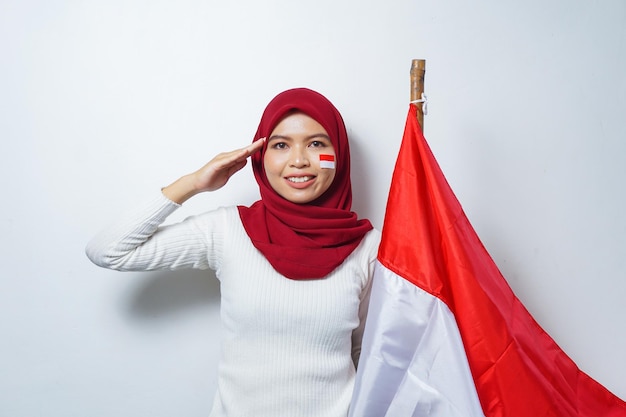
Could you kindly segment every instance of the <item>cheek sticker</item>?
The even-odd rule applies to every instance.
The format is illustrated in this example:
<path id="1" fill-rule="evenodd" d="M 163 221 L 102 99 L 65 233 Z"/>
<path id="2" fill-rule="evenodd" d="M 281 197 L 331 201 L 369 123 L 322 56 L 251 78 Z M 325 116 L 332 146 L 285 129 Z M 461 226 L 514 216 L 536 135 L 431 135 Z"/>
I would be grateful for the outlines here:
<path id="1" fill-rule="evenodd" d="M 334 155 L 321 154 L 319 155 L 320 161 L 320 168 L 331 169 L 335 169 L 335 159 Z"/>

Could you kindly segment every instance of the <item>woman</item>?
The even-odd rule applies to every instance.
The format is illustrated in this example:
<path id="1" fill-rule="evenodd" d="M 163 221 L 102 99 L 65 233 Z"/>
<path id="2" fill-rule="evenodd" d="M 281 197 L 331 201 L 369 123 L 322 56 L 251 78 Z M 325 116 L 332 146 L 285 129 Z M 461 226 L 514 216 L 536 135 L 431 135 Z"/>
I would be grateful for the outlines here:
<path id="1" fill-rule="evenodd" d="M 94 238 L 87 247 L 88 257 L 99 266 L 120 270 L 144 270 L 194 268 L 215 270 L 221 289 L 221 317 L 224 329 L 218 373 L 218 385 L 211 416 L 272 416 L 346 416 L 352 393 L 379 234 L 367 220 L 359 220 L 351 210 L 350 154 L 346 129 L 338 110 L 322 94 L 306 89 L 292 89 L 279 94 L 267 106 L 252 144 L 242 149 L 218 155 L 205 166 L 165 187 L 160 195 L 140 210 Z M 195 216 L 173 225 L 160 226 L 183 202 L 197 193 L 216 190 L 225 185 L 230 177 L 246 165 L 249 156 L 262 198 L 250 207 L 226 207 Z"/>

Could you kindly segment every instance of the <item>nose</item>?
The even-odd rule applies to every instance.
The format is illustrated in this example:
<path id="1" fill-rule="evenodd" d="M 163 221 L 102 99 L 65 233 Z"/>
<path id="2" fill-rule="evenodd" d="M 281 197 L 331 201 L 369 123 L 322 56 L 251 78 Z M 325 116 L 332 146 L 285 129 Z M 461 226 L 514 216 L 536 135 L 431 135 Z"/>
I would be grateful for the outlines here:
<path id="1" fill-rule="evenodd" d="M 310 165 L 309 160 L 307 153 L 305 149 L 299 146 L 296 146 L 291 149 L 290 162 L 290 166 L 297 168 L 302 168 L 306 167 Z"/>

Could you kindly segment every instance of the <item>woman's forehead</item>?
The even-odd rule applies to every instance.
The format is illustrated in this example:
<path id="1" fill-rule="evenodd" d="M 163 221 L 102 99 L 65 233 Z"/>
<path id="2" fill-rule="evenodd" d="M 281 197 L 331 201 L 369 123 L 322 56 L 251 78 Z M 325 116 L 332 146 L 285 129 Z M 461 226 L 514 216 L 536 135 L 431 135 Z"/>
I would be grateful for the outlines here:
<path id="1" fill-rule="evenodd" d="M 317 120 L 306 113 L 299 111 L 293 111 L 286 114 L 278 120 L 271 132 L 290 130 L 295 131 L 303 131 L 328 134 L 325 127 Z"/>

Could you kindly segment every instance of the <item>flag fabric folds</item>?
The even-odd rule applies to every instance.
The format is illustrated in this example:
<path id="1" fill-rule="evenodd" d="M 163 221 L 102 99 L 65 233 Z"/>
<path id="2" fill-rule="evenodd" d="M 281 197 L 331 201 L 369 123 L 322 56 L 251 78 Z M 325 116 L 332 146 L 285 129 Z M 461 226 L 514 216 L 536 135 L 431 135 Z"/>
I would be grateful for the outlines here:
<path id="1" fill-rule="evenodd" d="M 578 368 L 533 318 L 513 293 L 476 234 L 444 177 L 419 127 L 415 105 L 410 105 L 404 136 L 394 172 L 386 211 L 356 383 L 350 410 L 350 417 L 459 416 L 513 417 L 564 416 L 589 417 L 626 417 L 626 404 Z"/>

